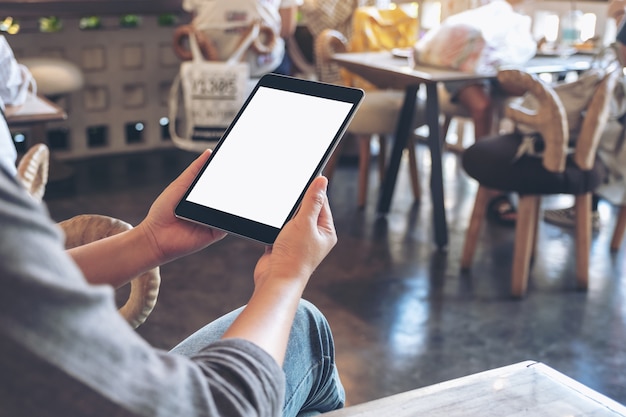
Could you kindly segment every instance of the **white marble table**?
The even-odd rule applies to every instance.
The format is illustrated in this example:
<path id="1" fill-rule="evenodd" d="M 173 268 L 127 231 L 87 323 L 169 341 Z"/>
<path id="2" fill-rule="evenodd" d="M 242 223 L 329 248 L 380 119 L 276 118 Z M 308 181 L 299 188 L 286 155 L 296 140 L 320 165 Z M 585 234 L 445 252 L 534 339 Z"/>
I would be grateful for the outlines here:
<path id="1" fill-rule="evenodd" d="M 612 416 L 626 416 L 626 407 L 566 376 L 542 363 L 531 361 L 516 364 L 479 373 L 361 404 L 324 414 L 329 417 L 385 417 L 413 417 L 417 416 L 440 417 L 470 416 L 491 417 L 512 417 L 521 416 L 544 417 L 591 416 L 595 417 Z"/>

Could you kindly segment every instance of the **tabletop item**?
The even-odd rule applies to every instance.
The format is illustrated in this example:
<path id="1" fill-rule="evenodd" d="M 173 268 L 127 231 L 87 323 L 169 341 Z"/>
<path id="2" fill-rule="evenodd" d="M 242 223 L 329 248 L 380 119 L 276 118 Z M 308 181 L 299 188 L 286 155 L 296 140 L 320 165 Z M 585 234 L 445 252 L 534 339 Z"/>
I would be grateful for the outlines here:
<path id="1" fill-rule="evenodd" d="M 565 13 L 560 20 L 561 31 L 560 29 L 561 44 L 568 46 L 573 46 L 580 43 L 582 41 L 581 36 L 583 20 L 583 12 L 573 8 Z"/>

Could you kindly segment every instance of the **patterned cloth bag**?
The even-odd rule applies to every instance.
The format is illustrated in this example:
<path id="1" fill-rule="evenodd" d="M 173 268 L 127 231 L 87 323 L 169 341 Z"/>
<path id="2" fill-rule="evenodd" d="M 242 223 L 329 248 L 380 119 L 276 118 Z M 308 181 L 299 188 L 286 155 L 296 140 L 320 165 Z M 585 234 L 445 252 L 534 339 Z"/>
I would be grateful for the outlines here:
<path id="1" fill-rule="evenodd" d="M 189 36 L 189 42 L 192 53 L 193 59 L 182 63 L 179 72 L 172 85 L 169 98 L 169 131 L 173 141 L 182 147 L 192 150 L 198 149 L 192 141 L 206 141 L 208 146 L 215 145 L 242 106 L 249 93 L 248 81 L 250 77 L 249 64 L 240 62 L 244 53 L 258 35 L 260 29 L 256 24 L 234 54 L 225 62 L 205 60 L 201 52 L 194 35 Z M 176 128 L 181 89 L 185 131 L 183 137 L 178 135 Z"/>
<path id="2" fill-rule="evenodd" d="M 444 20 L 441 25 L 429 31 L 414 46 L 414 58 L 416 63 L 430 65 L 473 73 L 493 72 L 503 65 L 521 65 L 535 55 L 537 46 L 531 32 L 531 21 L 529 17 L 516 13 L 507 1 L 495 1 L 489 4 L 453 15 Z"/>

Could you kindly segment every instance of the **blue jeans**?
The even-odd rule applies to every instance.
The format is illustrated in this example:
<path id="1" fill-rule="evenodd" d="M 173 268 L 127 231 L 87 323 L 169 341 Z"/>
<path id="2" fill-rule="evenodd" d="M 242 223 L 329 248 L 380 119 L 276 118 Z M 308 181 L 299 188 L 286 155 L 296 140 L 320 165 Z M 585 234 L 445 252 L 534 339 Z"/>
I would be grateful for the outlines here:
<path id="1" fill-rule="evenodd" d="M 286 377 L 286 392 L 283 416 L 308 417 L 343 407 L 345 400 L 345 393 L 334 362 L 334 344 L 329 324 L 321 312 L 310 302 L 301 300 L 291 331 L 283 367 Z M 219 339 L 241 311 L 241 308 L 223 316 L 202 328 L 175 347 L 172 352 L 187 356 L 192 356 L 209 344 Z"/>

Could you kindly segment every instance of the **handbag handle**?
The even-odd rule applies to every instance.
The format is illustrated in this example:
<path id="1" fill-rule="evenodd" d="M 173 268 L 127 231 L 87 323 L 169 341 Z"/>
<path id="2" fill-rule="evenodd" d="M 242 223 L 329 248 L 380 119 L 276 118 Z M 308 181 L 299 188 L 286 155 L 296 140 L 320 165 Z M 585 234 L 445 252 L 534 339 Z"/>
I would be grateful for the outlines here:
<path id="1" fill-rule="evenodd" d="M 202 57 L 206 60 L 213 61 L 217 61 L 219 55 L 215 47 L 203 33 L 201 25 L 188 24 L 179 26 L 174 32 L 173 39 L 173 48 L 176 55 L 182 60 L 187 61 Z M 257 53 L 262 54 L 270 53 L 276 42 L 276 35 L 271 28 L 256 21 L 247 29 L 237 48 L 226 62 L 231 63 L 240 61 L 248 48 L 252 47 Z M 189 41 L 189 49 L 184 47 L 184 41 L 186 37 Z"/>
<path id="2" fill-rule="evenodd" d="M 192 49 L 184 48 L 184 39 L 194 39 L 201 44 L 199 46 L 203 54 L 205 59 L 210 61 L 218 59 L 218 54 L 216 49 L 210 41 L 204 36 L 199 37 L 193 26 L 191 24 L 187 25 L 181 25 L 174 31 L 173 38 L 173 47 L 175 55 L 180 59 L 184 61 L 193 60 Z"/>
<path id="3" fill-rule="evenodd" d="M 180 74 L 177 74 L 172 83 L 169 94 L 168 101 L 168 110 L 169 108 L 168 116 L 169 120 L 168 131 L 172 140 L 176 145 L 176 146 L 189 151 L 195 151 L 190 145 L 188 141 L 179 136 L 176 130 L 176 122 L 178 114 L 178 107 L 179 95 L 181 80 Z"/>

